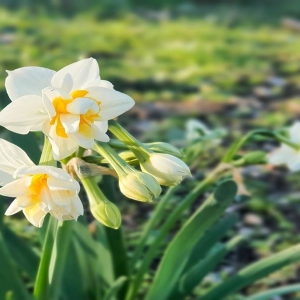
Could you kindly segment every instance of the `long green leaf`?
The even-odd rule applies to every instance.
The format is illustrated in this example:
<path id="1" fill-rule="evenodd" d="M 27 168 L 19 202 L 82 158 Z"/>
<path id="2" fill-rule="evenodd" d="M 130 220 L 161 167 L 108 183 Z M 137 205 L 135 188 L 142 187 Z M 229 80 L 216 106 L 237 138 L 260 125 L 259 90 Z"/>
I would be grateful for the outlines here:
<path id="1" fill-rule="evenodd" d="M 1 265 L 0 270 L 0 299 L 6 299 L 7 295 L 12 294 L 14 299 L 21 299 L 27 300 L 31 299 L 25 287 L 24 283 L 22 283 L 20 278 L 15 267 L 14 258 L 10 255 L 9 251 L 6 246 L 1 231 L 0 233 L 0 261 Z"/>
<path id="2" fill-rule="evenodd" d="M 88 289 L 85 283 L 90 277 L 86 278 L 87 275 L 93 274 L 92 270 L 88 273 L 83 272 L 82 267 L 80 263 L 80 258 L 78 254 L 78 249 L 77 242 L 72 236 L 72 238 L 65 265 L 65 268 L 63 276 L 62 289 L 62 299 L 88 299 Z M 88 266 L 88 262 L 87 264 L 89 254 L 86 252 L 86 261 L 85 266 Z"/>
<path id="3" fill-rule="evenodd" d="M 237 223 L 238 219 L 237 214 L 228 214 L 218 221 L 210 228 L 208 230 L 195 246 L 190 255 L 187 263 L 184 270 L 189 270 L 196 264 L 205 257 L 205 256 L 221 238 L 223 238 L 228 231 Z"/>
<path id="4" fill-rule="evenodd" d="M 276 296 L 287 294 L 295 292 L 300 291 L 300 284 L 291 284 L 293 285 L 289 285 L 277 288 L 272 289 L 262 292 L 256 294 L 249 297 L 246 297 L 245 300 L 268 300 Z"/>
<path id="5" fill-rule="evenodd" d="M 212 288 L 204 295 L 203 295 L 197 299 L 201 300 L 213 300 L 226 297 L 228 295 L 238 291 L 244 287 L 249 285 L 262 278 L 263 278 L 287 265 L 300 260 L 300 244 L 293 247 L 287 249 L 271 256 L 267 258 L 261 260 L 245 268 L 240 271 L 235 275 L 231 277 Z"/>
<path id="6" fill-rule="evenodd" d="M 184 299 L 184 297 L 190 294 L 193 290 L 201 281 L 205 276 L 211 272 L 230 251 L 242 240 L 242 236 L 237 236 L 225 244 L 217 244 L 209 253 L 205 258 L 193 266 L 181 279 L 179 285 L 179 290 L 177 295 L 170 299 Z"/>
<path id="7" fill-rule="evenodd" d="M 116 299 L 116 297 L 119 291 L 122 287 L 126 281 L 127 279 L 124 275 L 116 280 L 108 291 L 106 295 L 105 296 L 104 300 L 112 300 Z"/>
<path id="8" fill-rule="evenodd" d="M 103 239 L 104 235 L 98 233 L 98 227 L 96 232 L 97 236 L 97 240 L 93 238 L 86 223 L 81 217 L 80 221 L 73 224 L 73 232 L 71 240 L 71 246 L 68 254 L 63 278 L 62 291 L 63 299 L 103 299 L 103 296 L 110 287 L 113 281 L 113 271 L 110 254 L 107 246 L 103 245 Z"/>
<path id="9" fill-rule="evenodd" d="M 178 185 L 168 189 L 167 193 L 162 197 L 156 206 L 154 211 L 151 217 L 146 224 L 142 232 L 141 236 L 133 253 L 130 261 L 130 265 L 129 267 L 131 272 L 132 272 L 143 250 L 146 246 L 146 244 L 153 229 L 162 219 L 165 216 L 164 211 L 166 206 L 169 202 L 170 198 L 173 196 L 177 189 L 178 189 L 179 185 Z"/>
<path id="10" fill-rule="evenodd" d="M 186 223 L 169 245 L 163 257 L 151 287 L 146 297 L 147 300 L 154 300 L 158 299 L 162 300 L 167 299 L 178 282 L 180 276 L 188 260 L 189 255 L 195 245 L 203 235 L 208 228 L 219 218 L 224 211 L 232 202 L 237 190 L 236 184 L 232 181 L 225 181 L 217 189 L 214 194 L 207 199 Z"/>
<path id="11" fill-rule="evenodd" d="M 7 247 L 14 260 L 19 267 L 27 274 L 30 280 L 34 281 L 38 270 L 39 258 L 37 254 L 30 248 L 26 242 L 19 237 L 11 230 L 7 226 L 3 226 L 3 236 Z"/>

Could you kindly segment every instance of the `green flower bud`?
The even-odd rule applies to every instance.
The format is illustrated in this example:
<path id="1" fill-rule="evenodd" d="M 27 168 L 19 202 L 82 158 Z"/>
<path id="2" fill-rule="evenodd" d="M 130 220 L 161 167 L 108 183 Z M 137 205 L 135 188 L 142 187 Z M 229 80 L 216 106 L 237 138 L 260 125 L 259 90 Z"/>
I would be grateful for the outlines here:
<path id="1" fill-rule="evenodd" d="M 255 151 L 245 155 L 239 159 L 235 161 L 234 160 L 234 165 L 237 166 L 241 166 L 259 164 L 266 164 L 267 162 L 267 154 L 263 151 Z"/>
<path id="2" fill-rule="evenodd" d="M 93 215 L 97 220 L 106 226 L 116 229 L 121 225 L 121 215 L 119 210 L 116 205 L 108 200 L 100 189 L 93 177 L 85 177 L 80 179 L 87 194 L 90 205 L 90 208 Z"/>
<path id="3" fill-rule="evenodd" d="M 122 193 L 127 197 L 138 201 L 147 202 L 152 202 L 152 199 L 158 197 L 161 192 L 161 188 L 157 181 L 150 175 L 132 169 L 132 171 L 119 177 L 119 186 Z"/>
<path id="4" fill-rule="evenodd" d="M 107 200 L 106 202 L 93 203 L 90 207 L 93 216 L 100 222 L 106 226 L 116 229 L 120 228 L 121 222 L 121 215 L 119 210 L 116 205 L 111 202 Z"/>
<path id="5" fill-rule="evenodd" d="M 267 156 L 265 152 L 263 151 L 256 151 L 245 155 L 244 158 L 246 164 L 255 164 L 266 163 L 267 161 Z"/>

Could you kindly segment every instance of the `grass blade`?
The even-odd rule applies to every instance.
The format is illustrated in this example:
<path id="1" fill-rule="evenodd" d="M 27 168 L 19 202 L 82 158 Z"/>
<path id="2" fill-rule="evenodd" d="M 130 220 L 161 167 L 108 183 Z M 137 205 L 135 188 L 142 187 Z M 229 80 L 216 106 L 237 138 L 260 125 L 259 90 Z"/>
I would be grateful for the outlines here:
<path id="1" fill-rule="evenodd" d="M 285 286 L 268 290 L 263 292 L 258 293 L 249 297 L 246 297 L 245 300 L 268 300 L 276 296 L 283 295 L 295 292 L 300 291 L 300 284 L 294 284 L 286 286 Z"/>
<path id="2" fill-rule="evenodd" d="M 261 260 L 245 268 L 240 271 L 235 275 L 231 277 L 212 288 L 204 295 L 203 295 L 197 299 L 201 300 L 213 300 L 226 297 L 228 295 L 238 291 L 244 287 L 249 285 L 262 278 L 263 278 L 287 265 L 300 260 L 300 244 L 299 244 L 271 256 L 267 258 Z"/>
<path id="3" fill-rule="evenodd" d="M 176 297 L 171 297 L 171 299 L 184 299 L 185 296 L 190 294 L 194 289 L 202 280 L 205 276 L 211 272 L 222 260 L 238 243 L 242 241 L 242 236 L 237 236 L 225 244 L 217 244 L 209 253 L 206 258 L 202 260 L 195 265 L 181 278 L 179 286 L 179 291 Z"/>
<path id="4" fill-rule="evenodd" d="M 153 229 L 164 216 L 164 210 L 170 199 L 179 187 L 179 185 L 178 185 L 168 189 L 167 193 L 162 197 L 155 208 L 153 214 L 149 220 L 146 224 L 143 230 L 142 234 L 132 255 L 132 256 L 129 266 L 130 264 L 130 272 L 132 272 L 146 244 L 151 232 Z"/>
<path id="5" fill-rule="evenodd" d="M 224 237 L 227 232 L 237 223 L 238 219 L 237 214 L 229 214 L 225 216 L 210 228 L 208 230 L 203 237 L 199 241 L 194 248 L 185 267 L 185 270 L 190 270 L 196 264 L 206 256 L 206 255 L 220 239 Z"/>

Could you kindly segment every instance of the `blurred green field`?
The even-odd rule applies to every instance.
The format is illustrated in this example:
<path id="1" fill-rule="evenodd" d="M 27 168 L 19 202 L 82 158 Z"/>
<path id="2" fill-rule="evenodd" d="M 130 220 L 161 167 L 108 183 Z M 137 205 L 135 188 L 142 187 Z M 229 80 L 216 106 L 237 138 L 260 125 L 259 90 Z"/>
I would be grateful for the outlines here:
<path id="1" fill-rule="evenodd" d="M 31 65 L 41 66 L 57 70 L 68 64 L 85 57 L 95 57 L 100 65 L 101 77 L 112 82 L 116 89 L 128 94 L 135 100 L 140 111 L 136 111 L 135 124 L 129 124 L 130 128 L 138 131 L 139 126 L 148 130 L 141 138 L 147 141 L 162 140 L 185 146 L 185 121 L 191 117 L 203 120 L 212 128 L 225 128 L 228 134 L 222 147 L 215 149 L 208 145 L 196 144 L 197 151 L 186 159 L 192 161 L 196 179 L 200 178 L 221 155 L 229 140 L 248 129 L 261 126 L 274 128 L 284 126 L 300 115 L 299 93 L 300 71 L 300 30 L 295 19 L 294 27 L 284 19 L 300 17 L 296 1 L 292 1 L 286 6 L 279 1 L 273 6 L 271 1 L 253 2 L 252 6 L 239 5 L 241 1 L 230 1 L 230 5 L 181 6 L 171 6 L 169 2 L 162 8 L 157 1 L 152 7 L 140 8 L 132 12 L 126 5 L 122 6 L 119 13 L 107 4 L 106 10 L 84 10 L 80 13 L 50 14 L 45 9 L 37 8 L 14 10 L 0 7 L 0 107 L 9 102 L 3 85 L 7 74 L 3 71 Z M 253 197 L 242 197 L 235 207 L 241 218 L 240 232 L 251 230 L 255 236 L 245 247 L 238 250 L 214 276 L 226 277 L 230 272 L 226 267 L 235 268 L 280 249 L 300 241 L 298 220 L 299 212 L 299 175 L 276 171 L 267 174 L 264 168 L 243 170 L 246 185 Z M 141 224 L 151 211 L 151 207 L 133 203 L 129 206 L 127 202 L 122 205 L 129 238 L 134 241 L 136 226 Z M 293 282 L 299 266 L 293 266 L 258 284 L 247 292 L 262 290 L 267 286 L 280 283 Z M 275 145 L 258 140 L 248 146 L 252 149 L 271 149 Z M 24 234 L 33 239 L 32 244 L 37 242 L 36 234 L 29 231 Z M 9 222 L 21 232 L 24 223 Z M 163 116 L 156 116 L 159 110 L 155 103 L 162 103 Z M 190 188 L 188 181 L 181 192 L 186 193 Z M 151 121 L 150 125 L 142 118 L 143 114 Z M 112 17 L 105 16 L 105 11 L 111 11 Z M 179 198 L 169 205 L 175 205 Z M 153 10 L 158 7 L 165 10 Z M 124 123 L 129 121 L 124 116 Z"/>

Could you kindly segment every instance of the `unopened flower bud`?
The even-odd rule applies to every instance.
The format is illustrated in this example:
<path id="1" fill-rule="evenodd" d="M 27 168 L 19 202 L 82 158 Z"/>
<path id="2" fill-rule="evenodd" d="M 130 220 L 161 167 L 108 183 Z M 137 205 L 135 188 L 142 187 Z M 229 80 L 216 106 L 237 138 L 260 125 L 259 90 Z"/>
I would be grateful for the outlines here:
<path id="1" fill-rule="evenodd" d="M 118 229 L 121 224 L 121 215 L 119 210 L 116 205 L 109 201 L 105 201 L 107 202 L 101 202 L 92 204 L 90 207 L 93 216 L 100 222 L 106 226 L 116 229 Z"/>
<path id="2" fill-rule="evenodd" d="M 266 163 L 267 161 L 267 156 L 265 152 L 263 151 L 255 151 L 245 155 L 243 158 L 246 165 L 253 164 L 259 164 Z"/>
<path id="3" fill-rule="evenodd" d="M 121 215 L 117 206 L 108 200 L 100 189 L 93 177 L 85 177 L 80 179 L 87 194 L 90 205 L 90 208 L 93 215 L 97 220 L 106 226 L 116 229 L 120 226 L 121 222 Z"/>
<path id="4" fill-rule="evenodd" d="M 145 144 L 148 148 L 154 152 L 169 154 L 181 158 L 179 157 L 183 157 L 183 154 L 179 149 L 172 145 L 168 143 L 162 142 L 152 142 L 154 143 L 149 143 Z"/>
<path id="5" fill-rule="evenodd" d="M 125 175 L 119 177 L 119 186 L 122 193 L 127 197 L 136 200 L 144 202 L 152 202 L 152 199 L 158 197 L 161 192 L 161 188 L 158 183 L 151 175 L 134 170 Z"/>
<path id="6" fill-rule="evenodd" d="M 160 185 L 171 186 L 179 184 L 186 176 L 191 176 L 190 169 L 183 161 L 176 157 L 168 154 L 156 153 L 150 153 L 149 158 L 145 161 L 140 163 L 142 171 L 147 173 L 153 176 L 157 181 Z"/>

